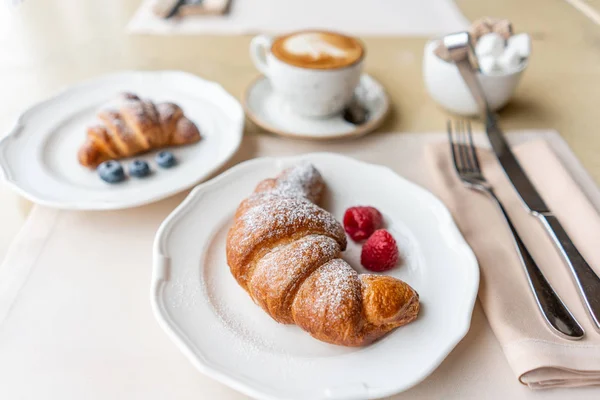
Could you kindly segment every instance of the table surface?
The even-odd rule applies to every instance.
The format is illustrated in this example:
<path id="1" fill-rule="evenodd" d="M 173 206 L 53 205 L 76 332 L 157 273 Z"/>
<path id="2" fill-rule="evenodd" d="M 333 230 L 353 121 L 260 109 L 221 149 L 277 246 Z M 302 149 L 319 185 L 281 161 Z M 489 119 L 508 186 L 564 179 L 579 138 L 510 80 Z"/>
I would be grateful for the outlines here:
<path id="1" fill-rule="evenodd" d="M 257 74 L 247 54 L 250 36 L 138 36 L 125 34 L 125 25 L 139 4 L 137 0 L 80 1 L 76 0 L 48 0 L 44 1 L 26 1 L 12 11 L 0 6 L 0 109 L 0 133 L 8 130 L 18 114 L 30 105 L 73 83 L 102 74 L 127 69 L 181 69 L 219 82 L 233 95 L 240 97 L 247 85 Z M 597 128 L 597 110 L 600 99 L 600 27 L 565 1 L 529 0 L 507 0 L 501 1 L 457 0 L 460 9 L 470 20 L 486 15 L 504 17 L 512 20 L 517 31 L 528 31 L 533 37 L 533 55 L 527 72 L 513 100 L 501 113 L 501 120 L 505 129 L 552 128 L 558 130 L 596 181 L 600 183 L 600 134 Z M 368 51 L 366 70 L 384 84 L 392 100 L 392 112 L 376 135 L 384 135 L 388 132 L 427 132 L 443 130 L 448 116 L 428 98 L 421 77 L 421 57 L 426 38 L 364 38 Z M 21 226 L 32 205 L 15 195 L 0 182 L 0 261 L 4 256 L 9 244 Z M 245 141 L 257 146 L 272 139 L 248 121 Z M 593 0 L 588 3 L 600 11 L 600 2 Z M 320 145 L 302 144 L 309 149 L 318 150 Z M 236 161 L 243 161 L 243 151 Z"/>

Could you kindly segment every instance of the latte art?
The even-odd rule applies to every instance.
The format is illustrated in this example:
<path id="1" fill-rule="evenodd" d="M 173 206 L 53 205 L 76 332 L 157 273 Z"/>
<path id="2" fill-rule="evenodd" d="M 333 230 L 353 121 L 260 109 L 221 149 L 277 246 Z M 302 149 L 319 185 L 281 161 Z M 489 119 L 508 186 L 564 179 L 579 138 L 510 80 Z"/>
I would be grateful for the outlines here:
<path id="1" fill-rule="evenodd" d="M 338 34 L 327 32 L 302 32 L 278 38 L 274 43 L 272 49 L 273 55 L 283 61 L 292 65 L 305 68 L 326 69 L 330 69 L 341 68 L 352 64 L 361 59 L 364 51 L 362 46 L 359 41 L 353 38 Z"/>
<path id="2" fill-rule="evenodd" d="M 321 34 L 317 33 L 307 33 L 291 37 L 283 43 L 285 50 L 292 54 L 299 56 L 306 55 L 311 57 L 316 60 L 329 56 L 336 58 L 345 58 L 346 54 L 345 50 L 339 48 L 323 39 Z"/>

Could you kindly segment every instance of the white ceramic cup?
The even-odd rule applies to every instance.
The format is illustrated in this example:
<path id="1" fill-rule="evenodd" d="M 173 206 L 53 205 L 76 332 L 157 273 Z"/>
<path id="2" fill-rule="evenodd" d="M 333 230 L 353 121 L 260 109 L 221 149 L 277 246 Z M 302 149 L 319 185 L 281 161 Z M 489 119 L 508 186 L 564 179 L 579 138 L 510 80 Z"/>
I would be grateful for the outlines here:
<path id="1" fill-rule="evenodd" d="M 250 55 L 258 70 L 269 79 L 275 95 L 281 98 L 291 112 L 301 116 L 315 118 L 331 116 L 340 112 L 349 104 L 352 99 L 354 91 L 359 82 L 363 66 L 364 56 L 358 61 L 350 65 L 338 68 L 326 69 L 317 69 L 294 66 L 279 59 L 270 51 L 275 38 L 267 35 L 260 35 L 253 38 L 250 45 Z"/>
<path id="2" fill-rule="evenodd" d="M 478 115 L 479 111 L 475 101 L 457 68 L 454 64 L 443 60 L 434 53 L 438 41 L 434 40 L 427 43 L 425 47 L 423 62 L 423 75 L 426 88 L 432 98 L 440 105 L 449 111 L 460 115 L 471 116 Z M 505 73 L 490 75 L 483 74 L 478 72 L 477 76 L 490 108 L 493 112 L 506 105 L 512 96 L 527 66 L 527 60 L 518 69 L 509 73 Z"/>

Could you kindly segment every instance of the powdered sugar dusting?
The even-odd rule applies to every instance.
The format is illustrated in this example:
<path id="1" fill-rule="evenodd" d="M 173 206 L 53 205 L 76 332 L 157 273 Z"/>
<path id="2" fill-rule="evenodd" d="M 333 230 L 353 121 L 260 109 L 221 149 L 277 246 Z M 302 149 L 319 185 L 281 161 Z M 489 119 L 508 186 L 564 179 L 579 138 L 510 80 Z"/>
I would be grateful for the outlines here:
<path id="1" fill-rule="evenodd" d="M 281 352 L 281 350 L 276 348 L 275 344 L 271 341 L 265 339 L 257 335 L 243 323 L 242 323 L 240 318 L 235 317 L 234 311 L 223 305 L 218 308 L 215 313 L 222 325 L 238 338 L 238 340 L 232 343 L 236 343 L 236 352 L 248 359 L 258 352 L 265 350 L 271 352 Z"/>
<path id="2" fill-rule="evenodd" d="M 291 305 L 302 283 L 318 268 L 340 254 L 340 246 L 335 240 L 323 235 L 309 235 L 291 242 L 273 250 L 262 258 L 253 270 L 252 276 L 249 286 L 250 292 L 255 302 L 277 321 L 283 323 L 294 323 Z"/>
<path id="3" fill-rule="evenodd" d="M 341 306 L 343 302 L 353 298 L 360 299 L 361 294 L 359 281 L 357 272 L 347 263 L 343 260 L 338 258 L 331 261 L 320 268 L 318 272 L 318 277 L 314 285 L 314 289 L 318 293 L 312 307 L 315 315 L 323 315 L 329 310 L 341 311 L 338 313 L 331 313 L 332 317 L 344 320 L 350 316 L 344 314 L 346 308 Z"/>
<path id="4" fill-rule="evenodd" d="M 172 308 L 191 308 L 195 306 L 200 297 L 200 292 L 198 294 L 196 278 L 192 269 L 190 269 L 185 271 L 182 276 L 175 279 L 172 285 L 173 291 L 170 297 Z"/>
<path id="5" fill-rule="evenodd" d="M 294 308 L 310 322 L 303 325 L 310 330 L 312 326 L 329 326 L 338 329 L 343 325 L 348 329 L 356 329 L 360 327 L 354 324 L 356 319 L 361 314 L 358 310 L 362 303 L 361 284 L 357 272 L 353 269 L 344 260 L 337 258 L 330 261 L 319 268 L 313 274 L 303 285 L 294 304 Z M 305 289 L 307 293 L 302 293 Z"/>
<path id="6" fill-rule="evenodd" d="M 282 196 L 295 197 L 303 197 L 313 202 L 317 202 L 324 188 L 324 183 L 322 177 L 317 169 L 311 164 L 307 162 L 302 162 L 286 170 L 277 179 L 276 186 L 271 192 Z"/>
<path id="7" fill-rule="evenodd" d="M 245 306 L 241 307 L 232 300 L 238 297 L 229 292 L 240 291 L 239 295 L 246 297 L 246 293 L 241 293 L 242 289 L 235 283 L 230 275 L 223 274 L 219 271 L 214 270 L 206 277 L 202 286 L 203 295 L 210 299 L 209 303 L 216 317 L 213 323 L 212 330 L 222 330 L 223 341 L 242 359 L 251 360 L 266 352 L 278 357 L 282 367 L 288 367 L 292 368 L 296 365 L 307 365 L 313 362 L 310 358 L 302 357 L 297 357 L 294 347 L 290 348 L 285 343 L 273 338 L 279 336 L 260 333 L 263 328 L 274 330 L 283 329 L 293 332 L 298 331 L 298 327 L 287 325 L 280 325 L 273 321 L 265 321 L 261 319 L 267 315 L 262 315 L 263 311 L 259 310 L 261 315 L 254 319 L 247 316 L 253 312 Z M 228 288 L 227 293 L 223 293 L 226 286 Z"/>
<path id="8" fill-rule="evenodd" d="M 264 240 L 279 237 L 293 226 L 304 227 L 310 229 L 327 232 L 334 237 L 344 236 L 343 229 L 331 214 L 302 197 L 284 197 L 269 191 L 254 194 L 251 199 L 254 206 L 249 208 L 240 218 L 241 228 L 240 232 L 255 232 L 260 231 Z M 245 234 L 241 236 L 234 246 L 242 248 L 257 240 L 255 236 Z"/>
<path id="9" fill-rule="evenodd" d="M 270 353 L 277 356 L 277 362 L 279 363 L 280 379 L 286 379 L 294 380 L 297 378 L 294 373 L 297 367 L 300 366 L 305 368 L 315 364 L 315 358 L 299 357 L 291 354 L 274 342 L 258 335 L 253 330 L 248 328 L 243 322 L 235 317 L 231 310 L 221 308 L 216 313 L 218 320 L 226 330 L 228 335 L 232 335 L 232 340 L 228 342 L 232 347 L 233 351 L 240 357 L 247 360 L 252 360 L 266 352 Z M 298 329 L 296 326 L 292 329 Z"/>
<path id="10" fill-rule="evenodd" d="M 261 269 L 265 271 L 260 277 L 266 280 L 265 284 L 270 288 L 272 292 L 283 295 L 287 295 L 287 290 L 294 286 L 301 279 L 306 276 L 306 260 L 316 256 L 324 263 L 336 256 L 341 251 L 336 241 L 326 236 L 320 235 L 309 235 L 289 245 L 283 246 L 276 250 L 268 254 L 260 261 Z M 281 264 L 282 258 L 285 262 L 285 268 L 281 268 Z"/>
<path id="11" fill-rule="evenodd" d="M 123 93 L 103 104 L 101 106 L 99 111 L 119 112 L 122 108 L 129 107 L 133 107 L 140 103 L 140 99 L 136 96 L 132 94 L 128 93 Z"/>

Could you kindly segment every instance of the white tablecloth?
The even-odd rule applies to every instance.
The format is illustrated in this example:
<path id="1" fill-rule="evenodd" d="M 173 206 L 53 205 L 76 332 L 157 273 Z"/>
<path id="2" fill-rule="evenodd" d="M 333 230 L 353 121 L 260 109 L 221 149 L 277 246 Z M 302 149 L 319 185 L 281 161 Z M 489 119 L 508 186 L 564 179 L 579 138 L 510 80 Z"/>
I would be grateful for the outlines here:
<path id="1" fill-rule="evenodd" d="M 181 194 L 164 201 L 136 209 L 110 212 L 69 212 L 36 206 L 12 246 L 5 261 L 0 267 L 0 399 L 65 400 L 74 399 L 189 399 L 234 400 L 248 398 L 200 374 L 161 330 L 153 316 L 149 302 L 152 247 L 154 234 L 160 223 L 186 195 Z M 501 348 L 477 303 L 470 332 L 435 372 L 421 384 L 392 399 L 531 399 L 552 400 L 600 398 L 600 388 L 561 389 L 545 391 L 532 391 L 519 383 L 507 363 Z M 241 151 L 231 163 L 252 157 L 277 154 L 286 155 L 317 151 L 334 151 L 371 162 L 386 164 L 402 175 L 426 187 L 430 181 L 422 162 L 423 146 L 428 142 L 445 140 L 445 134 L 371 134 L 360 141 L 360 147 L 353 141 L 331 143 L 295 142 L 291 147 L 289 140 L 263 135 L 247 135 Z M 511 141 L 518 142 L 542 136 L 547 139 L 593 203 L 600 209 L 600 192 L 557 133 L 530 132 L 510 136 Z"/>

